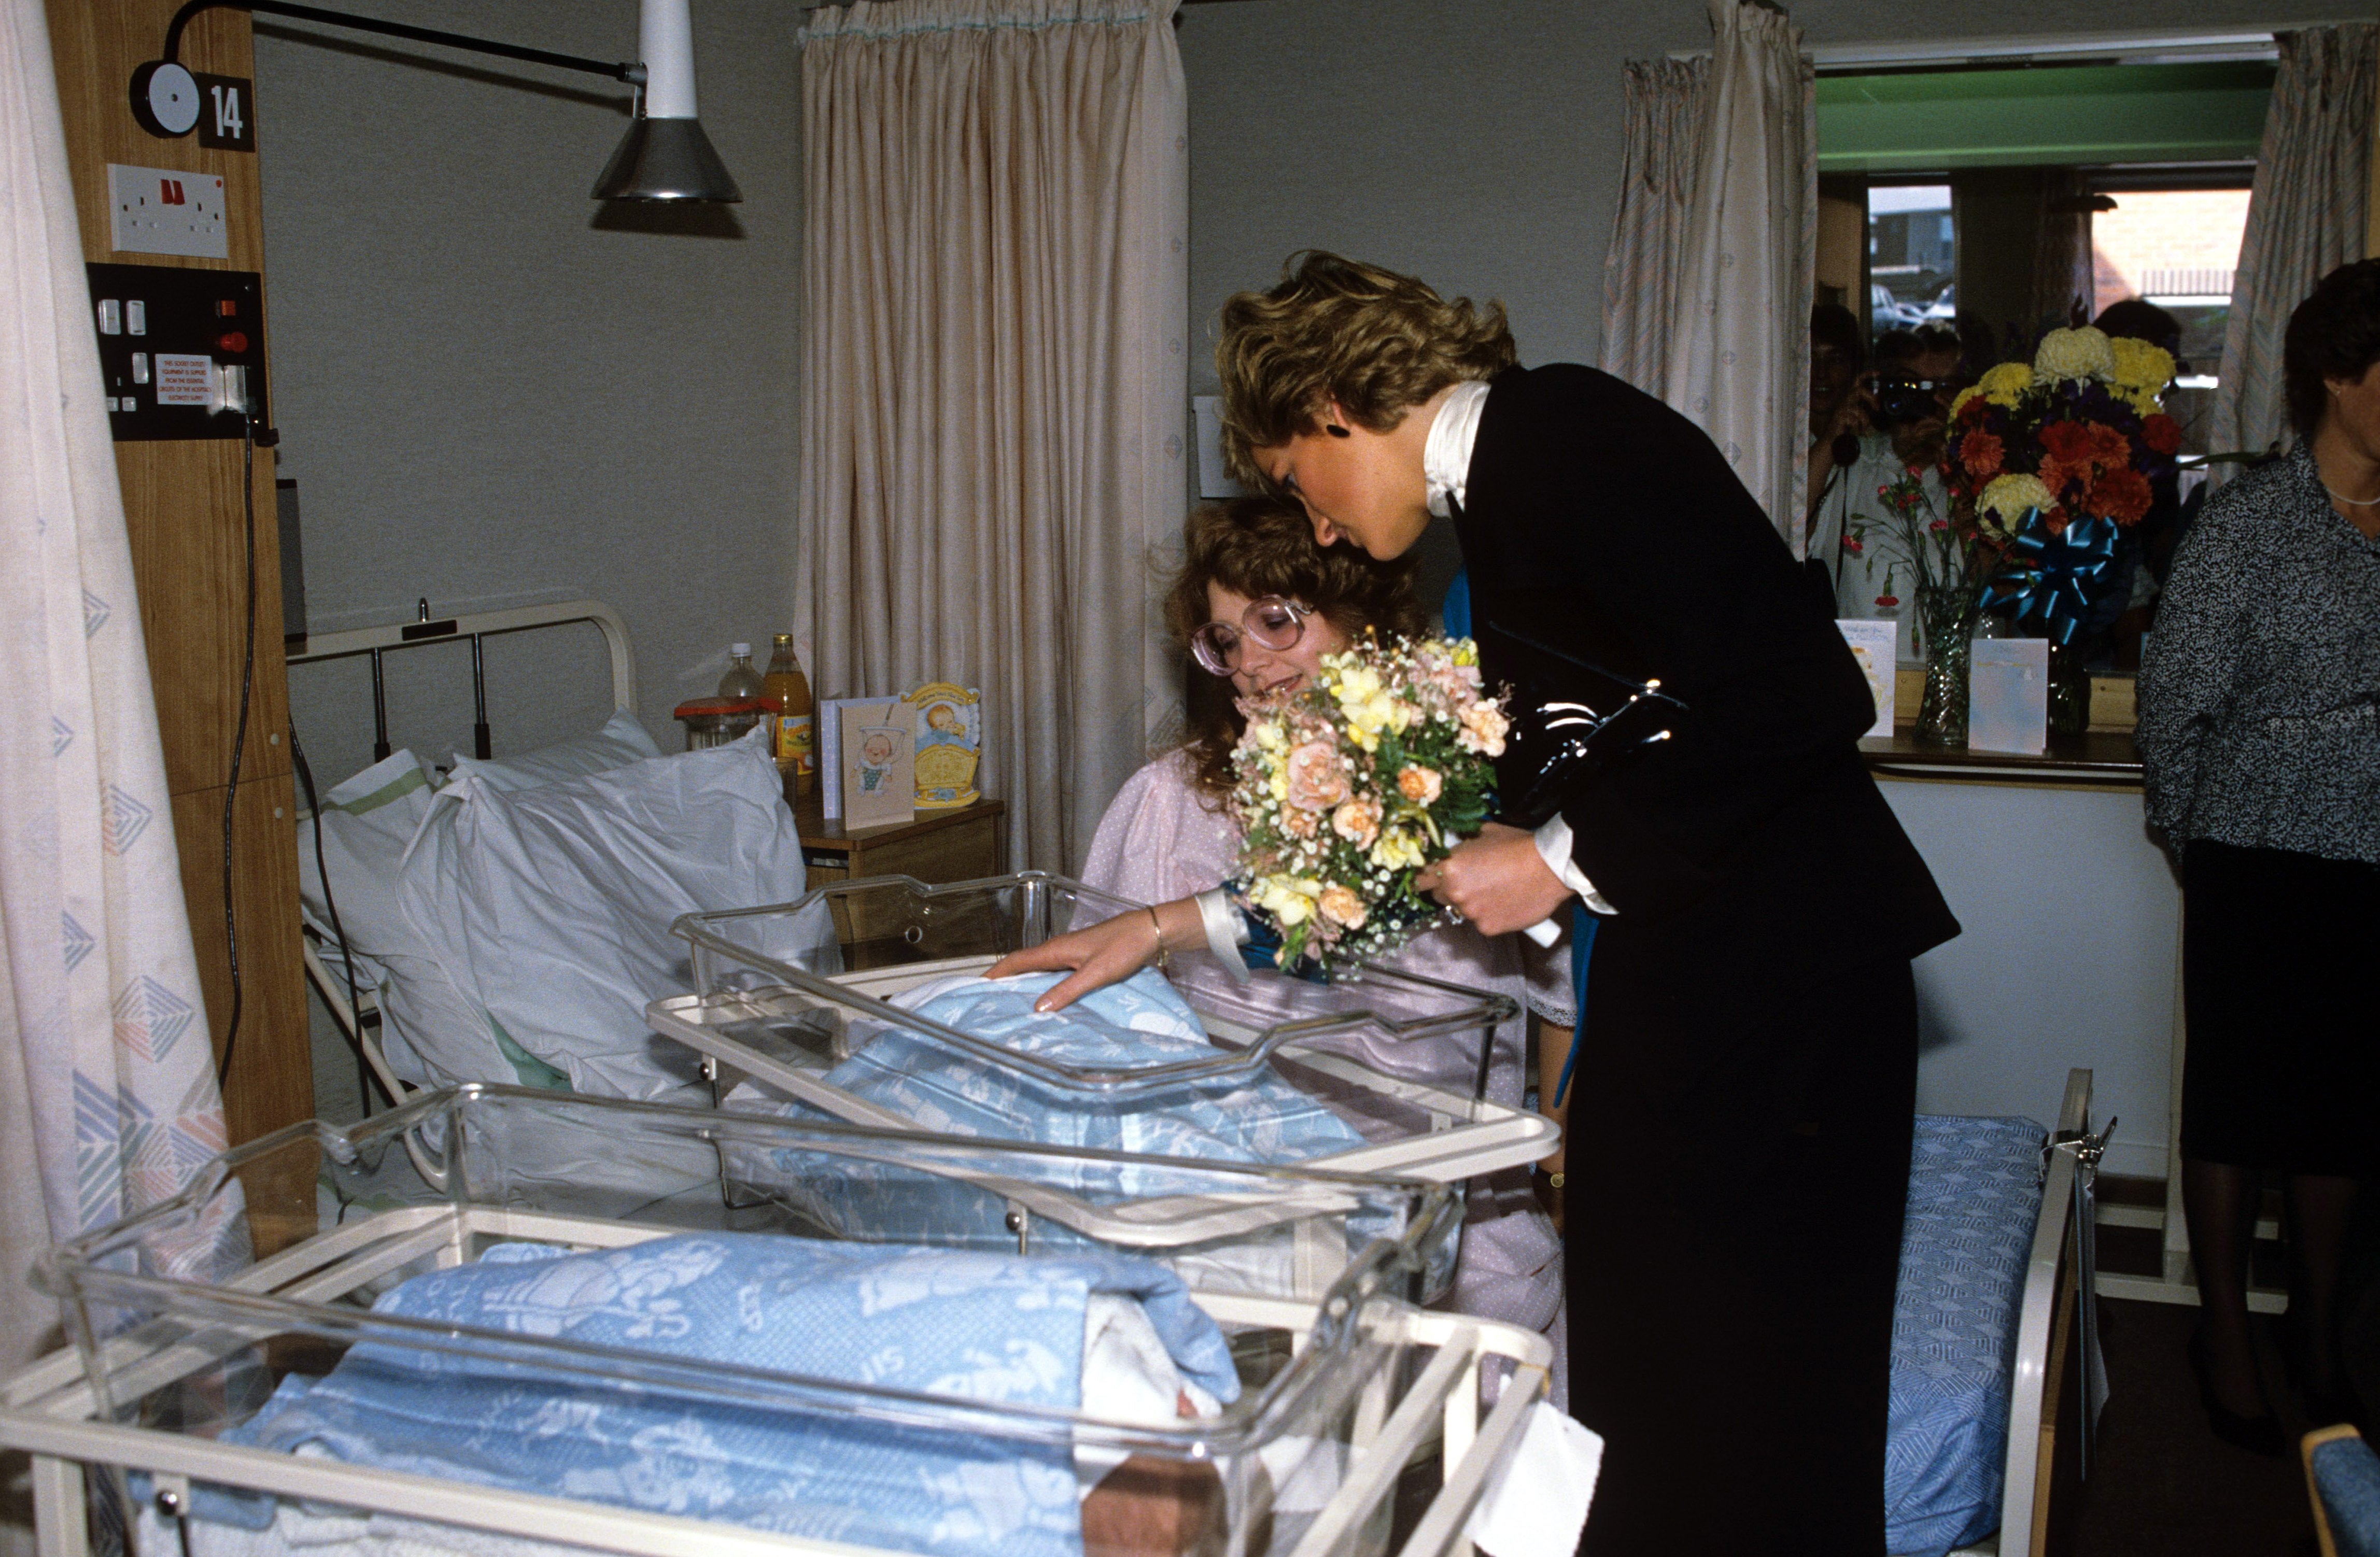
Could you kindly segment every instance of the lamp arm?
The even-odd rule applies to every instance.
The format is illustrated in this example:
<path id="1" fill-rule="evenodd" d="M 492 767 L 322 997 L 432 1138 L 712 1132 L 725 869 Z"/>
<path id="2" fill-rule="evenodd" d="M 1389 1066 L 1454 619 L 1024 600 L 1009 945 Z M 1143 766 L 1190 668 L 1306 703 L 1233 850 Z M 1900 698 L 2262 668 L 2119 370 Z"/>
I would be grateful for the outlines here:
<path id="1" fill-rule="evenodd" d="M 448 32 L 326 10 L 285 0 L 186 0 L 171 19 L 165 35 L 163 60 L 176 63 L 181 36 L 188 21 L 201 10 L 224 7 L 282 16 L 601 76 L 638 86 L 644 82 L 646 72 L 641 63 L 608 63 L 512 44 L 480 40 Z"/>

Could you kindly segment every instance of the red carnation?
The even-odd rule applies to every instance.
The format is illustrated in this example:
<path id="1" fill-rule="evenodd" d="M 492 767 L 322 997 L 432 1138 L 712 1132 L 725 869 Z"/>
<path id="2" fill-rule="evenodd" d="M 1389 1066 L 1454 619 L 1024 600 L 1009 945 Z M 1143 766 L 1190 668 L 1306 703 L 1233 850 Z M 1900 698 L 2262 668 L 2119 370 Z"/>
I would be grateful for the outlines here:
<path id="1" fill-rule="evenodd" d="M 1876 596 L 1875 603 L 1880 608 L 1889 609 L 1896 608 L 1900 602 L 1896 597 L 1888 594 Z"/>
<path id="2" fill-rule="evenodd" d="M 2084 425 L 2070 420 L 2046 424 L 2039 432 L 2042 444 L 2051 457 L 2064 465 L 2081 466 L 2089 463 L 2093 453 L 2092 431 Z M 2047 483 L 2048 478 L 2046 473 L 2043 478 Z M 2049 482 L 2055 490 L 2057 483 Z"/>
<path id="3" fill-rule="evenodd" d="M 1856 537 L 1845 537 L 1841 542 L 1841 549 L 1850 555 L 1857 556 L 1864 552 L 1864 543 Z"/>
<path id="4" fill-rule="evenodd" d="M 2154 498 L 2148 480 L 2139 473 L 2127 467 L 2104 472 L 2092 485 L 2084 503 L 2086 510 L 2115 519 L 2120 525 L 2134 525 L 2145 515 Z"/>
<path id="5" fill-rule="evenodd" d="M 1988 481 L 2001 471 L 2006 448 L 1999 438 L 1986 431 L 1976 430 L 1967 434 L 1960 444 L 1960 459 L 1970 477 L 1977 482 Z"/>
<path id="6" fill-rule="evenodd" d="M 2150 449 L 2160 455 L 2170 455 L 2178 450 L 2180 440 L 2180 429 L 2174 418 L 2159 412 L 2145 418 L 2142 429 L 2142 441 Z"/>

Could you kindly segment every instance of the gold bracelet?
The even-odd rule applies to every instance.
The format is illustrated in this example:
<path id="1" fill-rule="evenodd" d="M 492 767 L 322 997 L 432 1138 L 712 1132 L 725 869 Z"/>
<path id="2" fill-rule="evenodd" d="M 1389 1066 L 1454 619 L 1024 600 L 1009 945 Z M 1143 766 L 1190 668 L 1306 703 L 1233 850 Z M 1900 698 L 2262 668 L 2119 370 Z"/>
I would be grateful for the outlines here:
<path id="1" fill-rule="evenodd" d="M 1157 966 L 1161 972 L 1167 969 L 1169 953 L 1164 942 L 1162 926 L 1154 906 L 1144 905 L 1148 913 L 1157 935 L 1156 948 L 1158 952 Z"/>

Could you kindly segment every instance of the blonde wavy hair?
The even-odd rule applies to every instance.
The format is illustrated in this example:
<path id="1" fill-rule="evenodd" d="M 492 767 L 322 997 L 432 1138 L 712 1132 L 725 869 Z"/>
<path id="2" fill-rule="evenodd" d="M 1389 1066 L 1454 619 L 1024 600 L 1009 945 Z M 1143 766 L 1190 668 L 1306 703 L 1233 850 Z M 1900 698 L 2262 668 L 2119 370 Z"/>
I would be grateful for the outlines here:
<path id="1" fill-rule="evenodd" d="M 1352 420 L 1377 433 L 1394 428 L 1405 411 L 1454 382 L 1488 379 L 1517 361 L 1517 349 L 1500 302 L 1476 308 L 1467 297 L 1448 301 L 1417 279 L 1318 250 L 1292 254 L 1281 283 L 1267 291 L 1236 293 L 1222 307 L 1217 363 L 1222 388 L 1221 425 L 1226 459 L 1236 478 L 1269 491 L 1272 486 L 1254 461 L 1254 450 L 1280 446 L 1294 435 L 1314 431 L 1326 406 L 1334 401 Z"/>

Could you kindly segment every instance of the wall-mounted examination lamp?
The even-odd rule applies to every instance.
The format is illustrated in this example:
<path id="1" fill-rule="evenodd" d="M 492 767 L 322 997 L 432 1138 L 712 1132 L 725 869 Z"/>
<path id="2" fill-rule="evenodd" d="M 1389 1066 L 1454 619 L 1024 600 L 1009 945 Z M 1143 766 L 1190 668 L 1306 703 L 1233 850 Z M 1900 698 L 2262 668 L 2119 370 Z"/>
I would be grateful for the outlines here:
<path id="1" fill-rule="evenodd" d="M 733 203 L 743 198 L 697 119 L 688 0 L 640 0 L 639 45 L 643 62 L 613 64 L 275 0 L 186 0 L 168 25 L 162 59 L 140 65 L 130 80 L 133 115 L 150 133 L 171 139 L 188 134 L 198 122 L 201 97 L 194 78 L 177 59 L 182 33 L 190 17 L 209 8 L 234 8 L 372 32 L 601 76 L 628 83 L 639 91 L 632 123 L 590 194 L 596 200 L 674 200 Z"/>

